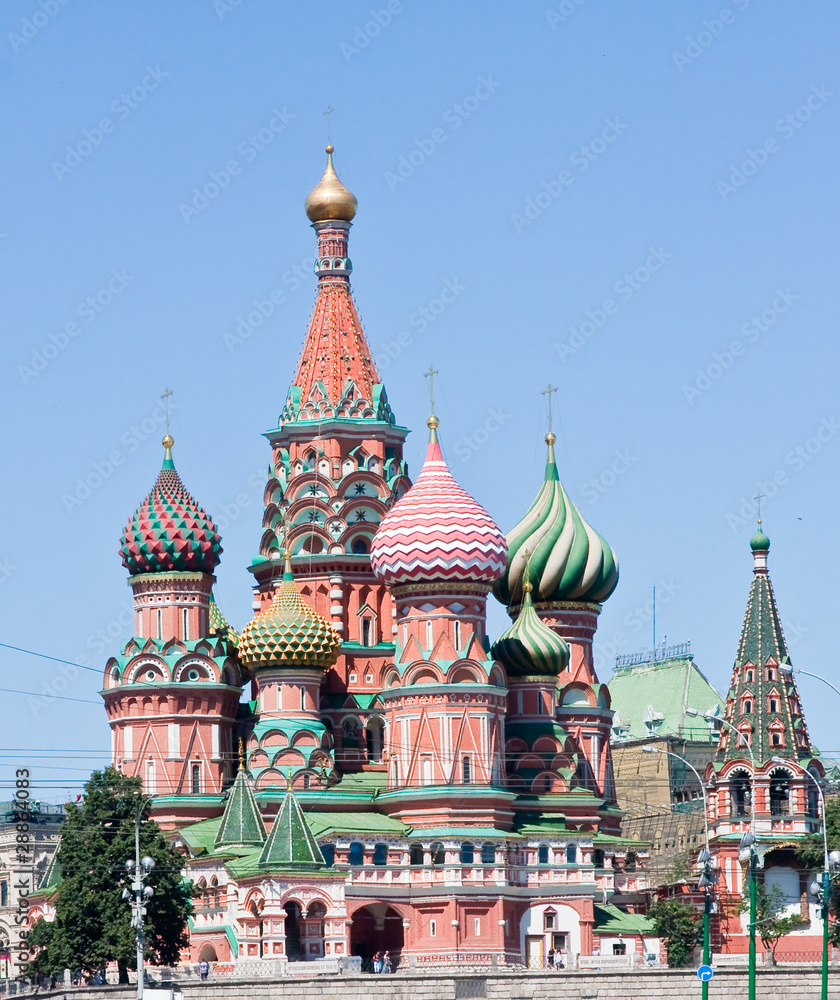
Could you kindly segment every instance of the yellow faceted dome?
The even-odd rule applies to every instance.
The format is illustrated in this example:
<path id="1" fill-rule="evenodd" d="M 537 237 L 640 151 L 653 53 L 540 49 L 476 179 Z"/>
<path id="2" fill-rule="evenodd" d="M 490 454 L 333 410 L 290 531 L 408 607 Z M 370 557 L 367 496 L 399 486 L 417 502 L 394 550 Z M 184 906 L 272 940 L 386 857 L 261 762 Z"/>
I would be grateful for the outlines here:
<path id="1" fill-rule="evenodd" d="M 338 221 L 351 222 L 357 211 L 357 199 L 340 181 L 335 172 L 332 161 L 333 146 L 329 145 L 325 148 L 328 155 L 327 168 L 321 180 L 308 196 L 305 203 L 306 214 L 312 222 Z"/>
<path id="2" fill-rule="evenodd" d="M 340 640 L 332 625 L 303 600 L 294 582 L 289 562 L 287 557 L 285 574 L 272 603 L 246 626 L 240 637 L 238 653 L 241 663 L 251 668 L 284 666 L 326 669 L 334 665 L 338 657 Z"/>

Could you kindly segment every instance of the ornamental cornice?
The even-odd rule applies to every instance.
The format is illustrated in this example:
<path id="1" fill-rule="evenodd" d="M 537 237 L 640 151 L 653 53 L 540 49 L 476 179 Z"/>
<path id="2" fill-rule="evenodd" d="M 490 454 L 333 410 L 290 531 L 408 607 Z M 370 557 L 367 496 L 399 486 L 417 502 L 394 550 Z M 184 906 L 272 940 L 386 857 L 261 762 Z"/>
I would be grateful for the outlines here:
<path id="1" fill-rule="evenodd" d="M 481 584 L 461 583 L 454 585 L 444 582 L 394 586 L 390 588 L 391 595 L 395 600 L 417 594 L 425 593 L 437 596 L 444 600 L 453 597 L 463 596 L 467 594 L 475 594 L 486 596 L 491 589 L 491 584 Z"/>

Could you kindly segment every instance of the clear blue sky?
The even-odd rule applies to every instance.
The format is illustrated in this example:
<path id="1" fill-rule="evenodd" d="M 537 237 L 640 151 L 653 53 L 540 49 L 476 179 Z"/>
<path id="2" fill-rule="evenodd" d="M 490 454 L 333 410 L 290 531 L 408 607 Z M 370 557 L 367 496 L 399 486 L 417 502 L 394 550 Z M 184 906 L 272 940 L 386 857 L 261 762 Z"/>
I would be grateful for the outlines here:
<path id="1" fill-rule="evenodd" d="M 631 4 L 614 0 L 456 4 L 416 0 L 310 3 L 218 0 L 116 4 L 93 0 L 5 0 L 0 11 L 0 80 L 3 95 L 2 232 L 4 463 L 7 471 L 0 542 L 0 641 L 101 667 L 130 633 L 129 592 L 116 550 L 125 520 L 153 483 L 161 461 L 159 394 L 174 389 L 175 460 L 184 482 L 224 529 L 217 595 L 230 621 L 242 628 L 251 613 L 248 562 L 258 546 L 262 484 L 270 449 L 260 433 L 276 424 L 315 295 L 307 259 L 315 247 L 302 202 L 323 171 L 328 106 L 339 174 L 360 200 L 351 241 L 356 299 L 398 420 L 412 428 L 407 460 L 416 474 L 423 453 L 427 366 L 439 368 L 441 434 L 458 477 L 508 530 L 530 504 L 542 476 L 545 384 L 557 385 L 561 479 L 583 512 L 620 555 L 622 581 L 602 614 L 597 659 L 606 678 L 615 652 L 632 652 L 652 642 L 648 599 L 658 587 L 657 641 L 691 641 L 701 670 L 726 691 L 751 577 L 752 500 L 763 483 L 771 571 L 796 666 L 835 677 L 837 576 L 830 539 L 837 505 L 840 411 L 837 389 L 838 78 L 836 58 L 840 12 L 829 3 Z M 3 745 L 27 750 L 0 761 L 0 784 L 7 785 L 11 765 L 45 747 L 62 751 L 33 765 L 45 796 L 59 798 L 85 775 L 81 751 L 107 751 L 108 730 L 102 705 L 52 700 L 36 716 L 24 696 L 4 695 Z M 2 687 L 54 691 L 99 703 L 100 674 L 87 671 L 67 681 L 49 661 L 2 651 Z M 837 751 L 837 696 L 805 678 L 800 685 L 814 742 Z M 284 301 L 240 344 L 227 335 L 277 288 Z M 435 301 L 448 282 L 455 300 L 439 313 Z M 96 487 L 68 502 L 91 474 Z"/>

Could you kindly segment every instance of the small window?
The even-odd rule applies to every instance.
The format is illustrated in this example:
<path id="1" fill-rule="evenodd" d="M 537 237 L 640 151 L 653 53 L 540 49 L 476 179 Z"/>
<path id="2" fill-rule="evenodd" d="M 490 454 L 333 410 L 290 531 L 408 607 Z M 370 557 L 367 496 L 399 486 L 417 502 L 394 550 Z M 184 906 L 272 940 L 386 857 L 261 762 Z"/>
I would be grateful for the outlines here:
<path id="1" fill-rule="evenodd" d="M 626 942 L 616 942 L 612 946 L 613 955 L 621 956 L 626 955 Z"/>
<path id="2" fill-rule="evenodd" d="M 463 783 L 466 784 L 470 783 L 471 779 L 471 764 L 470 757 L 465 755 L 462 759 L 462 765 Z"/>
<path id="3" fill-rule="evenodd" d="M 188 620 L 188 610 L 183 608 L 182 612 L 183 628 L 183 637 L 184 641 L 188 641 L 190 637 L 189 635 Z"/>
<path id="4" fill-rule="evenodd" d="M 538 848 L 538 864 L 545 865 L 549 863 L 549 848 L 547 844 L 540 844 Z"/>
<path id="5" fill-rule="evenodd" d="M 424 854 L 422 844 L 414 843 L 409 846 L 409 864 L 413 866 L 419 866 L 424 864 Z"/>
<path id="6" fill-rule="evenodd" d="M 156 615 L 157 619 L 157 638 L 163 638 L 163 624 L 162 609 L 157 609 Z"/>
<path id="7" fill-rule="evenodd" d="M 636 871 L 637 857 L 635 853 L 631 851 L 626 854 L 625 867 L 626 871 Z"/>
<path id="8" fill-rule="evenodd" d="M 351 672 L 348 679 L 350 684 L 351 683 L 356 683 L 357 681 L 357 674 L 353 672 Z"/>
<path id="9" fill-rule="evenodd" d="M 552 909 L 548 909 L 544 911 L 544 931 L 553 931 L 556 926 L 556 912 Z"/>
<path id="10" fill-rule="evenodd" d="M 466 865 L 470 865 L 474 863 L 474 845 L 470 842 L 462 842 L 460 849 L 460 862 Z"/>
<path id="11" fill-rule="evenodd" d="M 481 923 L 479 917 L 474 917 L 474 934 L 476 937 L 480 937 L 481 931 Z"/>
<path id="12" fill-rule="evenodd" d="M 306 711 L 307 708 L 306 703 L 306 689 L 303 687 L 301 687 L 300 692 L 300 707 L 301 711 Z"/>
<path id="13" fill-rule="evenodd" d="M 781 746 L 782 742 L 781 735 L 778 733 L 771 733 L 771 742 L 773 746 Z"/>
<path id="14" fill-rule="evenodd" d="M 743 714 L 747 715 L 752 714 L 752 702 L 749 700 L 745 700 L 743 704 Z"/>
<path id="15" fill-rule="evenodd" d="M 770 712 L 774 714 L 778 713 L 779 709 L 779 704 L 777 699 L 770 699 Z"/>
<path id="16" fill-rule="evenodd" d="M 191 768 L 191 789 L 193 794 L 198 794 L 201 790 L 200 772 L 201 770 L 199 764 L 193 764 Z"/>
<path id="17" fill-rule="evenodd" d="M 302 780 L 302 784 L 303 790 L 309 790 L 311 783 L 311 775 L 308 773 L 304 773 Z"/>
<path id="18" fill-rule="evenodd" d="M 454 643 L 456 650 L 460 651 L 461 647 L 461 621 L 455 621 L 454 626 Z"/>
<path id="19" fill-rule="evenodd" d="M 362 645 L 367 646 L 372 646 L 372 620 L 369 616 L 362 619 Z"/>
<path id="20" fill-rule="evenodd" d="M 386 844 L 382 843 L 377 843 L 374 847 L 372 860 L 374 865 L 379 866 L 383 866 L 387 864 L 387 859 L 388 849 Z"/>
<path id="21" fill-rule="evenodd" d="M 577 852 L 576 845 L 572 844 L 566 846 L 566 864 L 575 864 L 577 861 Z"/>
<path id="22" fill-rule="evenodd" d="M 326 863 L 329 867 L 333 866 L 335 858 L 335 844 L 320 844 L 320 849 Z"/>
<path id="23" fill-rule="evenodd" d="M 490 842 L 486 842 L 482 845 L 481 852 L 481 858 L 482 864 L 489 865 L 495 864 L 495 845 Z"/>
<path id="24" fill-rule="evenodd" d="M 774 668 L 770 667 L 767 671 L 767 679 L 771 681 L 775 680 L 775 672 Z"/>
<path id="25" fill-rule="evenodd" d="M 362 843 L 358 842 L 354 842 L 349 845 L 348 862 L 351 866 L 361 866 L 364 862 L 364 847 Z"/>
<path id="26" fill-rule="evenodd" d="M 445 853 L 443 845 L 441 842 L 435 842 L 431 844 L 430 853 L 431 866 L 443 866 L 445 863 Z"/>
<path id="27" fill-rule="evenodd" d="M 431 919 L 429 923 L 429 937 L 436 937 L 436 919 Z"/>
<path id="28" fill-rule="evenodd" d="M 0 882 L 0 907 L 6 907 L 8 904 L 8 884 L 5 880 Z"/>
<path id="29" fill-rule="evenodd" d="M 595 849 L 592 853 L 592 863 L 595 868 L 604 868 L 604 853 L 602 849 Z"/>
<path id="30" fill-rule="evenodd" d="M 749 669 L 746 672 L 746 683 L 752 683 L 754 679 L 754 675 L 753 670 Z"/>
<path id="31" fill-rule="evenodd" d="M 430 621 L 426 621 L 426 646 L 428 650 L 431 650 L 433 643 L 433 623 Z"/>

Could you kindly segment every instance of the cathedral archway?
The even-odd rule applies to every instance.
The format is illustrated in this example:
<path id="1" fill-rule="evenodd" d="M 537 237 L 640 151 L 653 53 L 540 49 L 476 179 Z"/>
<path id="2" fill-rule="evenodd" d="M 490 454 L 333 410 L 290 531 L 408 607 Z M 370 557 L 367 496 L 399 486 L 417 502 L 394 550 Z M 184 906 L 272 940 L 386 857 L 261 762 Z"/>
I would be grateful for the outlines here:
<path id="1" fill-rule="evenodd" d="M 404 942 L 403 916 L 395 908 L 384 903 L 373 903 L 356 910 L 353 914 L 350 927 L 350 953 L 361 957 L 364 964 L 369 963 L 376 952 L 389 951 L 392 968 L 396 968 Z"/>

